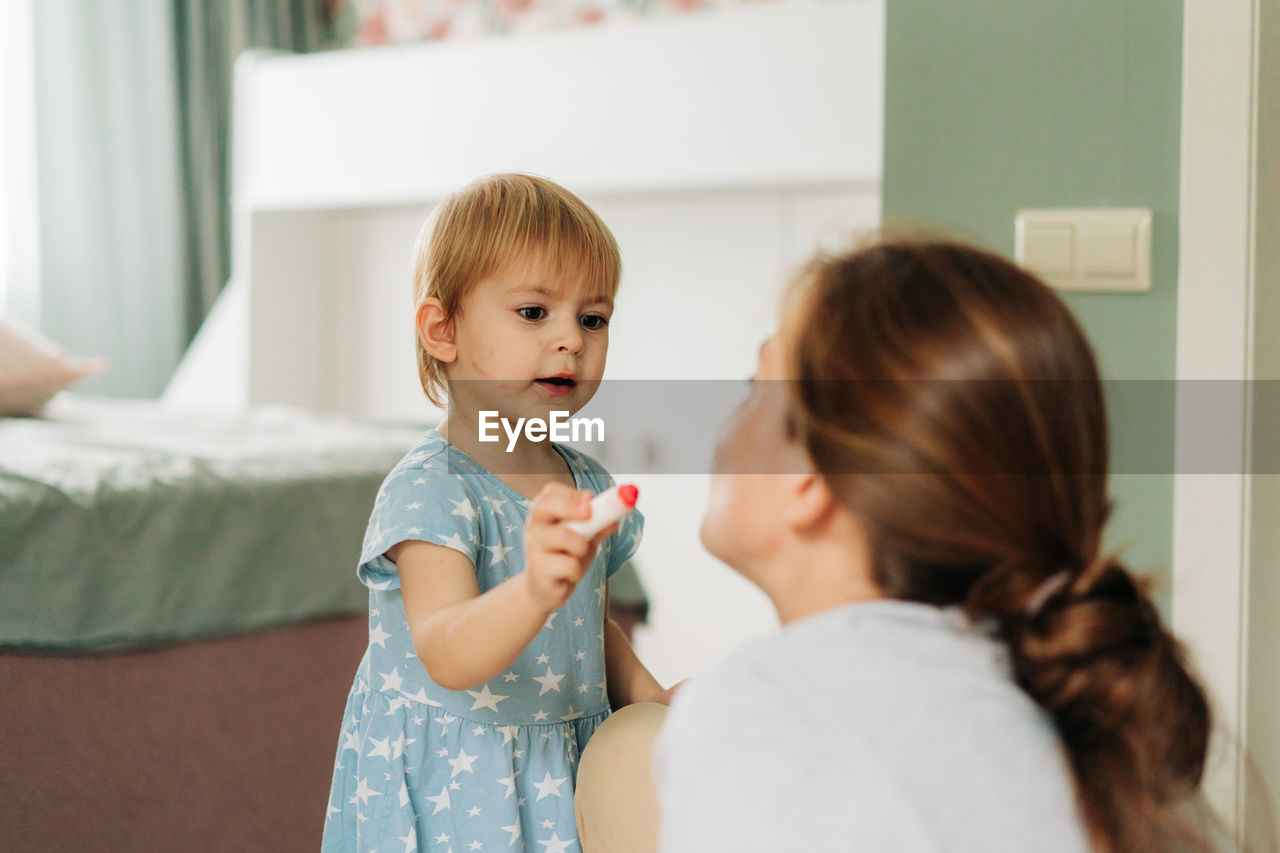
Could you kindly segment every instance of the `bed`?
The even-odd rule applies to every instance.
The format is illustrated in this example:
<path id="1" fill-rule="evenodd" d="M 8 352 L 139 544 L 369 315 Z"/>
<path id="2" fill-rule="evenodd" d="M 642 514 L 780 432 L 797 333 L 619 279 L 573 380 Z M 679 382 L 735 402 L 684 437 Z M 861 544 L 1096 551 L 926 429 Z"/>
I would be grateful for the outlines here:
<path id="1" fill-rule="evenodd" d="M 367 637 L 366 594 L 353 569 L 370 507 L 382 478 L 426 427 L 376 424 L 279 407 L 257 407 L 243 414 L 176 413 L 159 403 L 61 396 L 38 418 L 0 418 L 0 724 L 7 735 L 0 812 L 5 849 L 316 849 L 341 708 Z"/>

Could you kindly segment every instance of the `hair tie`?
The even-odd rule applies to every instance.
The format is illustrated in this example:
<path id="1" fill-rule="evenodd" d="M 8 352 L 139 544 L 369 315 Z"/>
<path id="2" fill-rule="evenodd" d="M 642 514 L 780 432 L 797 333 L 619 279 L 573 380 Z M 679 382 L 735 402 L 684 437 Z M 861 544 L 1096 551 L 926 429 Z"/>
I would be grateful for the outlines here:
<path id="1" fill-rule="evenodd" d="M 1037 587 L 1030 598 L 1024 612 L 1027 619 L 1033 619 L 1039 615 L 1051 599 L 1069 585 L 1072 579 L 1072 574 L 1069 570 L 1063 569 L 1043 580 Z"/>

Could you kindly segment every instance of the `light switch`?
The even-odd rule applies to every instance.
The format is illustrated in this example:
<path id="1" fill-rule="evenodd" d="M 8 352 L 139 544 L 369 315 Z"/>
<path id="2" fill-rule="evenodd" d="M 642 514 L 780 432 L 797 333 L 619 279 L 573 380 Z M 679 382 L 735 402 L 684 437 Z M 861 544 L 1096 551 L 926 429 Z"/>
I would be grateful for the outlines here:
<path id="1" fill-rule="evenodd" d="M 1096 209 L 1048 209 L 1022 210 L 1017 213 L 1015 232 L 1015 257 L 1018 262 L 1056 288 L 1067 290 L 1140 292 L 1150 290 L 1150 254 L 1151 210 L 1136 208 L 1100 208 Z"/>

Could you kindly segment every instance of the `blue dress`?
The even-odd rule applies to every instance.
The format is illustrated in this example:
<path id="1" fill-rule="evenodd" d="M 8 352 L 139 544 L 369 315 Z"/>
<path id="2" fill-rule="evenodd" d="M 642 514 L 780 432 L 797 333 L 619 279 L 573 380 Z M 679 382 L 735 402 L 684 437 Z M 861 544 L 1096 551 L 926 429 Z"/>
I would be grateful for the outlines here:
<path id="1" fill-rule="evenodd" d="M 523 570 L 523 535 L 529 502 L 433 430 L 389 474 L 378 493 L 364 541 L 357 575 L 370 589 L 369 644 L 350 693 L 340 735 L 322 846 L 323 851 L 433 852 L 529 850 L 552 853 L 579 853 L 573 803 L 577 759 L 593 732 L 609 714 L 604 657 L 605 581 L 637 550 L 644 519 L 634 510 L 600 547 L 595 560 L 569 600 L 550 615 L 543 629 L 504 673 L 475 689 L 455 692 L 434 684 L 416 655 L 407 624 L 396 566 L 382 554 L 401 540 L 421 540 L 454 548 L 472 560 L 481 594 Z M 567 462 L 578 488 L 599 492 L 614 484 L 608 473 L 590 457 L 564 445 L 553 445 Z"/>

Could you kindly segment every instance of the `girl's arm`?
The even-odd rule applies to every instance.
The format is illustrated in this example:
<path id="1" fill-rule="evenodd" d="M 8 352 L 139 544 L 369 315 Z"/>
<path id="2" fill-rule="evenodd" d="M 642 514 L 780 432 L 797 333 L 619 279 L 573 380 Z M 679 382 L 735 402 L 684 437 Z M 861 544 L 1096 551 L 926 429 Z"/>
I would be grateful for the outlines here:
<path id="1" fill-rule="evenodd" d="M 432 680 L 446 689 L 458 691 L 477 687 L 504 672 L 543 628 L 547 614 L 532 596 L 522 573 L 481 595 L 476 583 L 474 566 L 466 556 L 451 548 L 419 541 L 405 541 L 386 552 L 397 565 L 407 619 L 416 652 Z"/>
<path id="2" fill-rule="evenodd" d="M 669 699 L 668 693 L 641 662 L 621 628 L 608 615 L 609 592 L 606 585 L 605 601 L 606 607 L 604 623 L 606 676 L 610 705 L 615 709 L 638 702 L 665 702 Z"/>
<path id="3" fill-rule="evenodd" d="M 525 531 L 525 571 L 480 595 L 470 559 L 453 549 L 417 540 L 403 541 L 386 552 L 397 565 L 406 615 L 415 650 L 432 680 L 449 690 L 465 690 L 481 685 L 505 671 L 544 627 L 547 615 L 566 602 L 589 567 L 600 542 L 614 531 L 614 525 L 589 539 L 563 526 L 562 521 L 590 518 L 590 492 L 576 492 L 561 484 L 550 484 L 531 503 Z"/>

